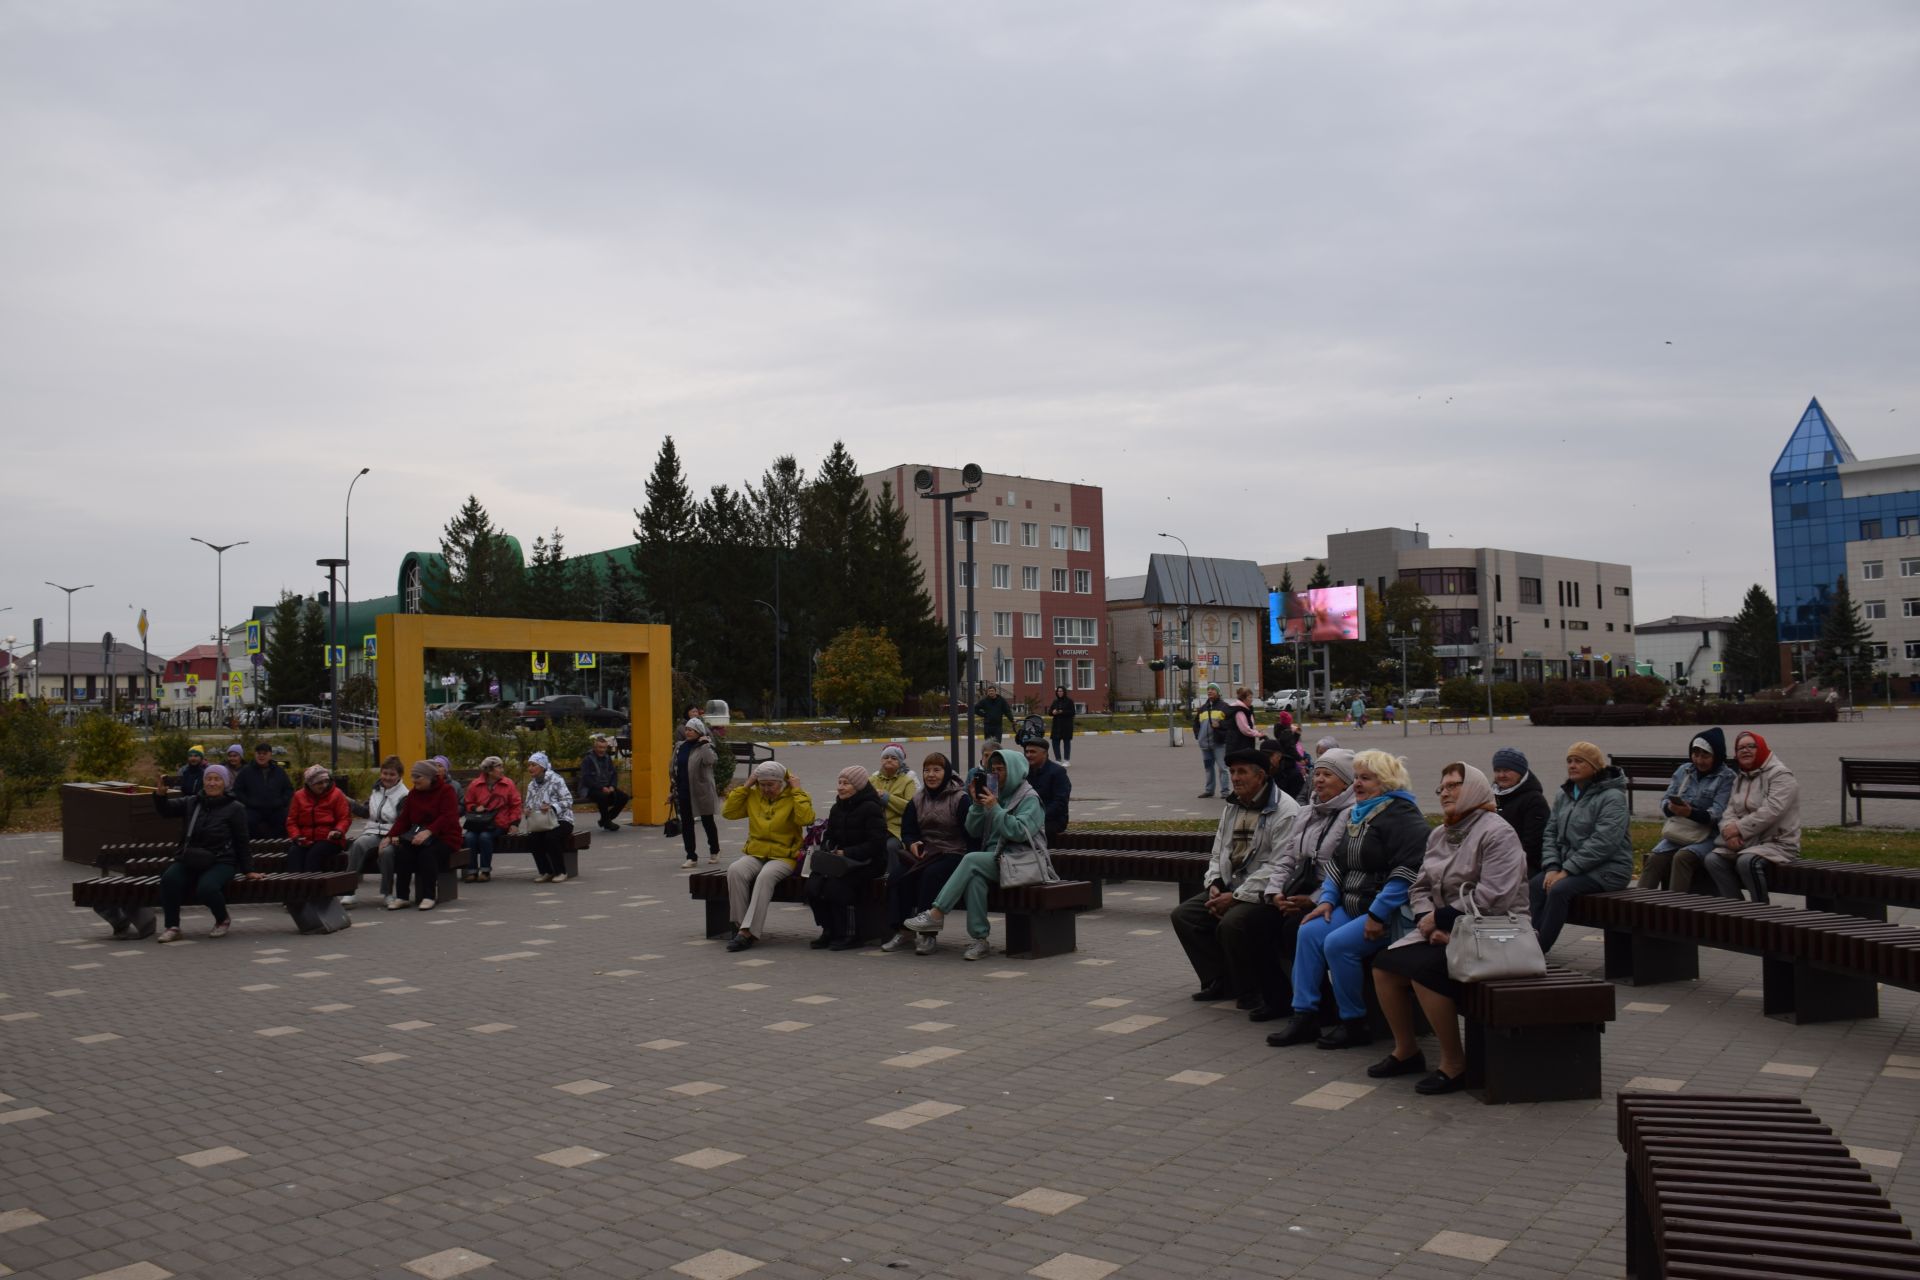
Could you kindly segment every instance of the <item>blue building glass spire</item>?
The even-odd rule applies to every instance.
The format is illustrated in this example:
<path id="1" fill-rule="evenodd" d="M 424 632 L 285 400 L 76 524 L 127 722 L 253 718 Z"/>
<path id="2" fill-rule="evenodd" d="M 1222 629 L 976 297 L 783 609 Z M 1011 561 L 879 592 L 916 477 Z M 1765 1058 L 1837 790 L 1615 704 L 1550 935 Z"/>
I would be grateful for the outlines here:
<path id="1" fill-rule="evenodd" d="M 1811 472 L 1832 473 L 1837 464 L 1858 460 L 1815 396 L 1809 403 L 1800 421 L 1784 447 L 1771 472 L 1774 479 Z"/>

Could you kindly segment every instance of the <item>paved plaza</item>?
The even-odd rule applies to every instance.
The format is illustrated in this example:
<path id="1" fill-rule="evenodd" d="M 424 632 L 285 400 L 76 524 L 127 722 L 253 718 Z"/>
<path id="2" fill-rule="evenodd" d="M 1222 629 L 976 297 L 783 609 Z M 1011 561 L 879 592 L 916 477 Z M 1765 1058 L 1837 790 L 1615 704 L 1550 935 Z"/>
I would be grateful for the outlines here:
<path id="1" fill-rule="evenodd" d="M 1619 1018 L 1603 1037 L 1605 1098 L 1591 1102 L 1488 1107 L 1466 1095 L 1429 1099 L 1364 1074 L 1380 1051 L 1271 1050 L 1241 1014 L 1188 1000 L 1193 983 L 1166 920 L 1172 886 L 1121 883 L 1080 924 L 1078 953 L 1049 960 L 961 962 L 955 929 L 935 957 L 809 951 L 806 912 L 777 906 L 768 943 L 740 956 L 700 937 L 701 910 L 687 898 L 678 842 L 632 829 L 596 838 L 576 882 L 535 886 L 526 857 L 435 913 L 366 911 L 343 933 L 302 938 L 278 908 L 243 909 L 232 937 L 208 941 L 206 913 L 189 907 L 186 945 L 113 942 L 92 912 L 72 909 L 57 835 L 0 840 L 0 1275 L 157 1280 L 167 1277 L 911 1277 L 1620 1276 L 1624 1228 L 1613 1096 L 1622 1087 L 1798 1094 L 1853 1146 L 1909 1221 L 1920 1222 L 1920 996 L 1887 989 L 1877 1020 L 1796 1028 L 1761 1016 L 1757 959 L 1703 950 L 1700 981 L 1619 991 Z M 1164 738 L 1083 742 L 1074 783 L 1116 817 L 1196 812 L 1187 748 L 1178 779 L 1162 778 Z M 1861 752 L 1894 755 L 1919 718 L 1772 734 L 1784 757 L 1803 769 L 1820 735 L 1878 739 Z M 784 751 L 819 796 L 839 766 L 877 747 Z M 1428 742 L 1408 739 L 1421 789 L 1445 758 L 1486 756 L 1491 740 Z M 1599 940 L 1574 929 L 1555 959 L 1597 973 Z M 1570 735 L 1514 726 L 1511 739 L 1548 760 Z M 1608 745 L 1668 749 L 1676 735 L 1663 730 Z M 1370 729 L 1349 739 L 1394 746 L 1399 733 Z M 1868 815 L 1913 822 L 1896 804 Z"/>

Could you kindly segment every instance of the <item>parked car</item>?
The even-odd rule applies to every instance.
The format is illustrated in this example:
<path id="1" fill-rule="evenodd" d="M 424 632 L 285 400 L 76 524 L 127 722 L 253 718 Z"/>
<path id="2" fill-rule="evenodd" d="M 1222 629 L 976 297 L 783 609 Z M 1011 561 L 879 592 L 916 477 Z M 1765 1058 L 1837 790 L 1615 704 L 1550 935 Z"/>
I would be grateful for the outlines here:
<path id="1" fill-rule="evenodd" d="M 602 728 L 625 727 L 629 721 L 625 713 L 600 706 L 584 695 L 558 694 L 539 699 L 526 704 L 518 718 L 521 726 L 533 730 L 544 729 L 549 723 L 577 720 Z"/>
<path id="2" fill-rule="evenodd" d="M 1402 709 L 1429 708 L 1437 705 L 1439 700 L 1439 691 L 1434 688 L 1412 689 L 1400 703 Z"/>
<path id="3" fill-rule="evenodd" d="M 523 701 L 477 702 L 469 704 L 458 714 L 465 723 L 477 725 L 490 719 L 518 720 L 528 704 Z"/>
<path id="4" fill-rule="evenodd" d="M 1310 701 L 1309 691 L 1302 689 L 1275 690 L 1263 699 L 1263 705 L 1269 711 L 1277 713 L 1283 711 L 1298 714 L 1303 712 L 1308 708 Z"/>
<path id="5" fill-rule="evenodd" d="M 430 705 L 427 711 L 427 720 L 432 721 L 450 717 L 458 719 L 466 719 L 467 713 L 479 705 L 471 701 L 457 701 L 453 702 Z"/>

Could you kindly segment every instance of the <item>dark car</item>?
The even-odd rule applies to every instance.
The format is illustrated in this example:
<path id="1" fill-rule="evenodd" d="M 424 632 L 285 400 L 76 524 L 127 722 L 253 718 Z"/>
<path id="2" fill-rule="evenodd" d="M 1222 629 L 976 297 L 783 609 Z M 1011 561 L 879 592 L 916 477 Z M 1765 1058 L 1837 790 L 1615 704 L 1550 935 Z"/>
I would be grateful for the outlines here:
<path id="1" fill-rule="evenodd" d="M 539 699 L 527 704 L 519 717 L 519 722 L 523 727 L 534 730 L 544 729 L 548 723 L 579 720 L 598 727 L 625 727 L 629 719 L 624 713 L 600 706 L 583 695 L 559 694 Z"/>
<path id="2" fill-rule="evenodd" d="M 518 721 L 527 704 L 521 701 L 474 702 L 459 712 L 459 718 L 469 724 L 479 726 L 495 720 Z"/>

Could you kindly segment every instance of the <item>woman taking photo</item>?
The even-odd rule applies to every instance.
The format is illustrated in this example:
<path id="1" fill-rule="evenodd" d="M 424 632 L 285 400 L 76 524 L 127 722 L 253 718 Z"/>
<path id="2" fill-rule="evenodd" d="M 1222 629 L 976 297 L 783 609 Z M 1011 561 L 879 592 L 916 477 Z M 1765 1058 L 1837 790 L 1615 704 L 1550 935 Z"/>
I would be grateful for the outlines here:
<path id="1" fill-rule="evenodd" d="M 216 764 L 205 767 L 198 794 L 169 800 L 163 778 L 155 787 L 153 801 L 156 813 L 184 820 L 181 850 L 160 878 L 164 927 L 154 941 L 168 944 L 181 938 L 180 911 L 189 896 L 207 908 L 215 921 L 209 937 L 226 937 L 231 924 L 224 897 L 225 886 L 238 875 L 251 880 L 263 877 L 250 869 L 248 829 L 242 805 L 229 793 L 230 777 L 227 767 Z"/>
<path id="2" fill-rule="evenodd" d="M 905 922 L 905 927 L 917 933 L 938 935 L 946 915 L 965 898 L 969 941 L 962 958 L 973 962 L 990 954 L 990 921 L 987 910 L 989 888 L 999 883 L 998 858 L 1001 850 L 1044 842 L 1045 810 L 1037 794 L 1026 784 L 1027 764 L 1023 751 L 1002 748 L 989 755 L 986 776 L 974 779 L 964 823 L 970 843 L 980 847 L 966 854 L 928 908 Z"/>

